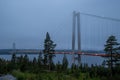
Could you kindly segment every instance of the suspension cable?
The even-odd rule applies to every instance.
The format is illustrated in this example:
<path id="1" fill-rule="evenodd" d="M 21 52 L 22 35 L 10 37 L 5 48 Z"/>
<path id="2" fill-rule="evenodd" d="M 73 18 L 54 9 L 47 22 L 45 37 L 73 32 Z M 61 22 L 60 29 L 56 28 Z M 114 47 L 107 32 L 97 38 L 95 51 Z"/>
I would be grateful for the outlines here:
<path id="1" fill-rule="evenodd" d="M 92 14 L 84 13 L 80 12 L 80 14 L 87 15 L 88 16 L 97 17 L 98 18 L 110 20 L 120 22 L 120 19 L 107 17 L 103 16 L 100 16 Z"/>

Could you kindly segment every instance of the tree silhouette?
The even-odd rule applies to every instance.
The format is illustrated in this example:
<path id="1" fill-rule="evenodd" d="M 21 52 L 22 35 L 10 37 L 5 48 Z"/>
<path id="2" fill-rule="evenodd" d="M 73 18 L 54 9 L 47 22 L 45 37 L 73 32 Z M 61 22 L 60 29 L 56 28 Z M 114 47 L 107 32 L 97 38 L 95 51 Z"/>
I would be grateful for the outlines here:
<path id="1" fill-rule="evenodd" d="M 47 64 L 49 64 L 49 71 L 51 68 L 52 63 L 53 65 L 53 60 L 52 60 L 55 55 L 54 52 L 55 51 L 54 48 L 56 47 L 56 43 L 55 45 L 54 43 L 51 39 L 49 33 L 47 31 L 46 36 L 46 37 L 44 41 L 44 51 L 43 49 L 44 55 L 44 62 L 45 66 Z"/>
<path id="2" fill-rule="evenodd" d="M 17 58 L 15 53 L 13 53 L 12 56 L 10 65 L 11 69 L 12 71 L 12 69 L 16 69 L 17 66 L 16 62 L 17 64 Z"/>
<path id="3" fill-rule="evenodd" d="M 65 53 L 62 61 L 62 69 L 65 70 L 67 69 L 68 65 L 68 61 L 66 56 Z"/>
<path id="4" fill-rule="evenodd" d="M 38 65 L 40 68 L 43 63 L 42 54 L 42 53 L 40 51 L 38 58 Z"/>
<path id="5" fill-rule="evenodd" d="M 118 50 L 120 49 L 119 45 L 120 45 L 117 41 L 117 39 L 115 38 L 116 37 L 111 35 L 107 40 L 105 45 L 105 49 L 104 50 L 108 56 L 107 59 L 107 63 L 109 67 L 110 65 L 111 73 L 111 77 L 113 74 L 113 65 L 115 65 L 115 64 L 118 60 L 119 58 L 118 57 L 119 53 L 118 55 Z"/>
<path id="6" fill-rule="evenodd" d="M 29 58 L 27 54 L 25 54 L 23 58 L 23 62 L 20 69 L 23 73 L 24 72 L 28 69 L 29 65 L 28 62 L 29 64 Z"/>

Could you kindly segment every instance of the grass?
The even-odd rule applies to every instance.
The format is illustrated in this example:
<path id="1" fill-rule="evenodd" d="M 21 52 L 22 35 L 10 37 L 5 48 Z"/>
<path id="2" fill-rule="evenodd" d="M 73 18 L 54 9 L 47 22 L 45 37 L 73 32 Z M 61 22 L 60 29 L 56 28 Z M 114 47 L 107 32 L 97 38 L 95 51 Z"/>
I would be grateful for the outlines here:
<path id="1" fill-rule="evenodd" d="M 93 79 L 90 78 L 88 73 L 80 73 L 77 78 L 74 74 L 68 74 L 53 72 L 48 72 L 38 73 L 38 74 L 26 72 L 22 72 L 18 70 L 14 70 L 13 72 L 12 70 L 12 75 L 16 77 L 17 79 L 18 80 L 101 80 L 98 78 L 91 78 Z"/>
<path id="2" fill-rule="evenodd" d="M 32 73 L 29 73 L 25 72 L 25 73 L 15 70 L 12 72 L 13 77 L 14 76 L 19 80 L 36 80 L 36 75 Z"/>

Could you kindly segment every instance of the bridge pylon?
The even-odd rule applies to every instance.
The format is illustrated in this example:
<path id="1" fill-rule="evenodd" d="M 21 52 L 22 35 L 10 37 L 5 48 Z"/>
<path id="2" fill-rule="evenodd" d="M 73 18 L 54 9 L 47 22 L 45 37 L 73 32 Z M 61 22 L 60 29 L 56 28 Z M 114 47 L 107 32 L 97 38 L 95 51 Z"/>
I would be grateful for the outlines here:
<path id="1" fill-rule="evenodd" d="M 16 54 L 16 46 L 15 41 L 12 46 L 13 47 L 13 51 L 12 54 Z"/>
<path id="2" fill-rule="evenodd" d="M 73 52 L 72 60 L 73 59 L 72 62 L 74 65 L 76 60 L 78 60 L 78 65 L 80 65 L 81 64 L 81 55 L 79 53 L 77 58 L 75 57 L 75 42 L 76 42 L 76 38 L 75 38 L 76 36 L 75 35 L 76 35 L 76 29 L 77 29 L 77 38 L 78 40 L 77 40 L 78 42 L 77 42 L 78 49 L 77 50 L 78 52 L 77 53 L 81 52 L 81 37 L 80 36 L 81 34 L 80 34 L 80 13 L 78 12 L 73 11 L 73 29 L 72 29 L 72 52 Z M 77 26 L 76 26 L 76 23 L 77 23 Z M 76 22 L 76 21 L 78 21 Z M 77 27 L 77 28 L 76 28 Z"/>

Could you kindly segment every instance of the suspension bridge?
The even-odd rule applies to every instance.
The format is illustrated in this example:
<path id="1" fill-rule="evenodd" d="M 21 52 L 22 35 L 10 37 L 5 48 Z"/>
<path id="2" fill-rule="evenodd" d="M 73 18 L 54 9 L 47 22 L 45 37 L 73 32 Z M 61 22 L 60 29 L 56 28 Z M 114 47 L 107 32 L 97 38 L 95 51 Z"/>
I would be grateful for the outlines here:
<path id="1" fill-rule="evenodd" d="M 104 21 L 110 21 L 109 23 L 111 23 L 111 21 L 114 22 L 116 25 L 116 21 L 118 23 L 120 23 L 120 19 L 113 18 L 102 16 L 100 16 L 92 14 L 85 13 L 79 12 L 74 11 L 73 14 L 72 23 L 73 21 L 72 26 L 72 47 L 71 51 L 56 51 L 53 53 L 58 54 L 71 54 L 72 56 L 72 62 L 75 63 L 76 59 L 76 55 L 78 55 L 77 58 L 78 63 L 81 63 L 81 55 L 96 56 L 103 56 L 101 57 L 110 56 L 104 53 L 96 53 L 82 52 L 82 48 L 81 50 L 82 46 L 81 47 L 82 43 L 82 40 L 81 33 L 82 35 L 81 31 L 82 33 L 81 27 L 82 29 L 84 28 L 80 26 L 82 26 L 82 21 L 81 17 L 84 16 L 90 17 L 92 18 L 96 18 L 100 20 L 98 21 L 102 21 L 103 19 L 103 24 L 104 23 L 107 23 L 105 22 Z M 17 53 L 33 53 L 31 54 L 36 53 L 40 53 L 40 52 L 39 50 L 35 51 L 37 50 L 18 50 Z M 113 26 L 108 28 L 108 29 L 111 28 L 111 32 L 108 31 L 108 30 L 104 31 L 103 26 L 102 25 L 101 31 L 98 31 L 96 32 L 100 35 L 102 36 L 99 37 L 103 37 L 102 35 L 103 34 L 99 34 L 99 32 L 102 33 L 102 30 L 103 31 L 107 33 L 105 34 L 109 34 L 106 32 L 108 32 L 111 34 L 115 33 L 113 31 L 113 28 L 114 30 Z M 93 33 L 89 36 L 91 39 L 91 35 L 94 34 L 95 31 L 89 31 L 89 33 Z M 96 25 L 93 24 L 92 27 L 93 25 L 97 27 L 97 26 L 101 25 L 98 23 L 100 22 L 96 23 Z M 13 49 L 15 49 L 15 42 L 13 45 Z M 107 24 L 107 26 L 111 25 L 112 24 Z M 94 21 L 92 22 L 94 22 L 97 20 L 93 19 Z M 85 26 L 88 24 L 86 23 L 84 24 L 87 24 L 83 26 Z M 100 27 L 97 28 L 100 29 Z M 96 42 L 99 43 L 99 42 L 100 41 Z M 77 50 L 76 48 L 77 45 Z M 90 23 L 89 25 L 91 25 Z M 77 36 L 76 34 L 77 32 Z"/>

